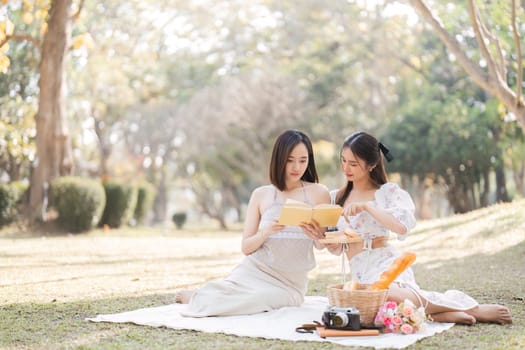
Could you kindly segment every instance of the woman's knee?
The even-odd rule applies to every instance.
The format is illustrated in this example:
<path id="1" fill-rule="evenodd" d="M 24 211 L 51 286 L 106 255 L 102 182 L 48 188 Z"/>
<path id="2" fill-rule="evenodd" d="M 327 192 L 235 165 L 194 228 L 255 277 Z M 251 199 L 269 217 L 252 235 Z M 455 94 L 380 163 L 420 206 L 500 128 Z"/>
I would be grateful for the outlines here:
<path id="1" fill-rule="evenodd" d="M 407 295 L 401 288 L 396 285 L 392 285 L 389 289 L 388 291 L 387 298 L 388 301 L 393 301 L 399 303 L 405 300 Z"/>
<path id="2" fill-rule="evenodd" d="M 416 292 L 410 288 L 402 286 L 396 283 L 395 283 L 390 286 L 387 297 L 387 300 L 392 301 L 399 303 L 403 302 L 407 299 L 411 301 L 415 305 L 418 307 L 422 305 L 424 302 L 420 296 L 416 294 Z"/>

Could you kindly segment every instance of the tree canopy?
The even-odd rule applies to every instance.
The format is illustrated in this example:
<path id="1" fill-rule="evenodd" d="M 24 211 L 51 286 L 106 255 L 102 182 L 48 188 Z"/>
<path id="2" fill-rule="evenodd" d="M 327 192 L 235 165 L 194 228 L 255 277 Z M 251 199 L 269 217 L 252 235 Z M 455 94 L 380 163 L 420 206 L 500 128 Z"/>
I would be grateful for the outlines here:
<path id="1" fill-rule="evenodd" d="M 525 162 L 521 156 L 524 148 L 523 65 L 520 42 L 525 26 L 523 9 L 519 2 L 486 2 L 376 1 L 303 1 L 300 7 L 294 0 L 203 1 L 12 1 L 0 2 L 0 161 L 3 181 L 28 180 L 31 184 L 32 209 L 39 213 L 44 200 L 46 184 L 55 177 L 71 174 L 102 178 L 145 179 L 157 186 L 156 219 L 162 221 L 171 216 L 169 211 L 191 207 L 225 225 L 228 217 L 242 218 L 243 205 L 254 186 L 267 182 L 267 165 L 273 138 L 285 128 L 303 129 L 314 139 L 322 181 L 332 188 L 339 186 L 338 148 L 345 136 L 358 129 L 370 131 L 390 144 L 397 159 L 388 168 L 401 174 L 403 181 L 440 184 L 454 211 L 464 211 L 524 194 Z M 175 203 L 170 196 L 174 189 L 189 195 Z"/>

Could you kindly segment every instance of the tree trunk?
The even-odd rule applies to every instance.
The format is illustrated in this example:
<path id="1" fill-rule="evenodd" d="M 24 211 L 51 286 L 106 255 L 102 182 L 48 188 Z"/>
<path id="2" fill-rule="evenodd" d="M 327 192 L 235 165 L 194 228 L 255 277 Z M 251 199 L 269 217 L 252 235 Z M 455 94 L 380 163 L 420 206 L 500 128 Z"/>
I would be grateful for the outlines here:
<path id="1" fill-rule="evenodd" d="M 71 145 L 66 120 L 66 107 L 65 103 L 66 89 L 65 61 L 71 34 L 71 21 L 70 16 L 71 0 L 56 0 L 51 2 L 51 7 L 49 13 L 48 30 L 44 37 L 40 64 L 39 99 L 38 111 L 36 117 L 36 142 L 37 152 L 30 184 L 29 213 L 30 219 L 40 218 L 45 220 L 46 194 L 50 181 L 57 177 L 71 174 L 73 165 Z"/>
<path id="2" fill-rule="evenodd" d="M 471 200 L 470 199 L 471 206 L 471 210 L 473 210 L 479 208 L 479 203 L 477 199 L 478 197 L 476 194 L 476 185 L 479 185 L 479 183 L 473 183 L 473 184 L 469 186 L 469 192 Z"/>
<path id="3" fill-rule="evenodd" d="M 498 164 L 495 170 L 496 178 L 496 202 L 507 202 L 509 201 L 509 197 L 506 186 L 506 180 L 503 166 L 500 162 L 500 164 Z"/>
<path id="4" fill-rule="evenodd" d="M 17 162 L 17 159 L 10 154 L 8 154 L 8 159 L 9 165 L 7 168 L 8 175 L 9 177 L 9 181 L 17 181 L 21 179 L 21 170 L 23 165 L 21 162 Z"/>
<path id="5" fill-rule="evenodd" d="M 511 168 L 514 184 L 515 184 L 516 192 L 522 196 L 524 196 L 525 194 L 525 160 L 521 159 L 512 159 L 511 162 Z"/>
<path id="6" fill-rule="evenodd" d="M 515 100 L 514 100 L 510 97 L 505 100 L 504 101 L 501 97 L 500 99 L 506 106 L 514 115 L 518 124 L 521 128 L 524 133 L 525 131 L 525 107 L 522 103 L 516 104 Z M 500 96 L 495 96 L 498 97 Z"/>
<path id="7" fill-rule="evenodd" d="M 461 189 L 456 187 L 452 188 L 449 187 L 449 191 L 447 193 L 447 197 L 451 206 L 452 206 L 454 213 L 465 213 L 469 211 L 468 203 L 467 203 L 466 199 L 467 193 Z"/>
<path id="8" fill-rule="evenodd" d="M 108 178 L 110 174 L 109 173 L 109 166 L 108 168 L 109 159 L 112 150 L 112 146 L 108 139 L 107 134 L 107 130 L 105 130 L 104 122 L 100 121 L 96 116 L 95 119 L 95 132 L 99 141 L 98 143 L 100 155 L 100 164 L 99 175 L 104 179 Z M 92 112 L 93 116 L 97 114 L 97 112 L 93 110 Z"/>
<path id="9" fill-rule="evenodd" d="M 217 221 L 219 225 L 222 230 L 227 231 L 228 229 L 225 218 L 223 210 L 213 203 L 212 204 L 211 195 L 207 195 L 212 192 L 207 190 L 199 192 L 195 190 L 195 187 L 193 187 L 194 192 L 197 198 L 197 203 L 200 208 L 202 213 L 207 215 L 210 218 Z"/>
<path id="10" fill-rule="evenodd" d="M 163 224 L 165 221 L 167 216 L 168 190 L 166 182 L 166 167 L 163 165 L 159 170 L 160 174 L 160 178 L 159 183 L 157 187 L 157 194 L 155 198 L 154 205 L 154 211 L 153 224 Z"/>
<path id="11" fill-rule="evenodd" d="M 439 18 L 427 5 L 424 0 L 409 0 L 409 2 L 418 13 L 432 28 L 435 33 L 451 53 L 455 56 L 457 61 L 464 69 L 477 85 L 496 98 L 506 106 L 509 111 L 513 113 L 521 129 L 525 132 L 525 106 L 520 88 L 515 91 L 509 86 L 506 77 L 506 72 L 510 67 L 505 66 L 503 60 L 499 58 L 504 56 L 503 52 L 498 48 L 499 52 L 493 54 L 488 48 L 488 43 L 494 44 L 494 34 L 487 31 L 480 18 L 475 15 L 478 11 L 474 1 L 468 1 L 469 15 L 474 33 L 479 47 L 480 52 L 488 65 L 488 70 L 486 71 L 475 61 L 466 52 L 453 34 L 449 33 Z M 520 49 L 516 48 L 516 54 L 521 54 Z M 518 64 L 518 69 L 522 69 L 522 65 Z M 517 81 L 518 87 L 523 82 Z"/>
<path id="12" fill-rule="evenodd" d="M 451 174 L 446 178 L 447 190 L 447 198 L 450 204 L 453 209 L 454 213 L 465 213 L 469 211 L 469 207 L 468 192 L 465 187 L 459 182 L 457 177 L 453 174 Z"/>
<path id="13" fill-rule="evenodd" d="M 483 190 L 480 189 L 480 207 L 484 207 L 488 206 L 488 199 L 490 191 L 490 186 L 489 171 L 488 173 L 487 171 L 483 173 Z"/>
<path id="14" fill-rule="evenodd" d="M 521 194 L 523 196 L 525 196 L 525 161 L 522 160 L 515 166 L 514 171 L 514 179 L 516 186 L 517 192 Z"/>
<path id="15" fill-rule="evenodd" d="M 243 222 L 242 209 L 241 207 L 242 205 L 238 191 L 236 185 L 230 182 L 225 182 L 227 183 L 223 183 L 223 196 L 228 199 L 227 203 L 233 207 L 237 215 L 237 222 Z"/>
<path id="16" fill-rule="evenodd" d="M 228 227 L 226 223 L 225 218 L 221 216 L 221 217 L 214 218 L 218 220 L 220 227 L 220 229 L 224 231 L 228 231 Z"/>

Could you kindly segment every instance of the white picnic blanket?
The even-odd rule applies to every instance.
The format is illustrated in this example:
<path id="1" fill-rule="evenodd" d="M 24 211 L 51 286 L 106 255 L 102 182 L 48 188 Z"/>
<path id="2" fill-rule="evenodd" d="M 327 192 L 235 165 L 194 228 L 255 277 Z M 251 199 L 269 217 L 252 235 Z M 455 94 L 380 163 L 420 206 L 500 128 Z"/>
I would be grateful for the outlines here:
<path id="1" fill-rule="evenodd" d="M 188 305 L 182 304 L 174 304 L 156 307 L 146 308 L 116 314 L 98 315 L 87 320 L 95 322 L 131 323 L 156 327 L 165 327 L 175 329 L 184 329 L 212 333 L 221 333 L 239 336 L 294 341 L 311 341 L 324 342 L 328 341 L 342 345 L 372 347 L 378 349 L 391 348 L 400 349 L 408 346 L 423 338 L 442 332 L 452 327 L 455 323 L 441 323 L 429 322 L 424 332 L 409 335 L 393 334 L 382 334 L 378 336 L 338 337 L 322 338 L 316 333 L 298 333 L 294 329 L 303 324 L 321 320 L 322 314 L 328 304 L 327 298 L 319 296 L 307 296 L 301 307 L 287 307 L 267 312 L 252 315 L 196 318 L 185 317 L 180 314 Z"/>

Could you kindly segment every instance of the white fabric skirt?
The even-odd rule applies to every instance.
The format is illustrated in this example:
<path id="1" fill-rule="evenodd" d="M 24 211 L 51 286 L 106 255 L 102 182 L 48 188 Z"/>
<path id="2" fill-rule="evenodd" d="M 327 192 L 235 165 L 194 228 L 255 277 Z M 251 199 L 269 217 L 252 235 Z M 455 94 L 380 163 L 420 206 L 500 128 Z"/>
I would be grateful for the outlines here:
<path id="1" fill-rule="evenodd" d="M 210 282 L 196 291 L 189 303 L 187 311 L 183 312 L 183 316 L 196 317 L 241 315 L 245 315 L 263 312 L 287 306 L 299 306 L 303 303 L 306 290 L 307 276 L 303 273 L 285 276 L 277 271 L 272 270 L 267 266 L 258 263 L 247 256 L 232 272 L 226 279 Z"/>

